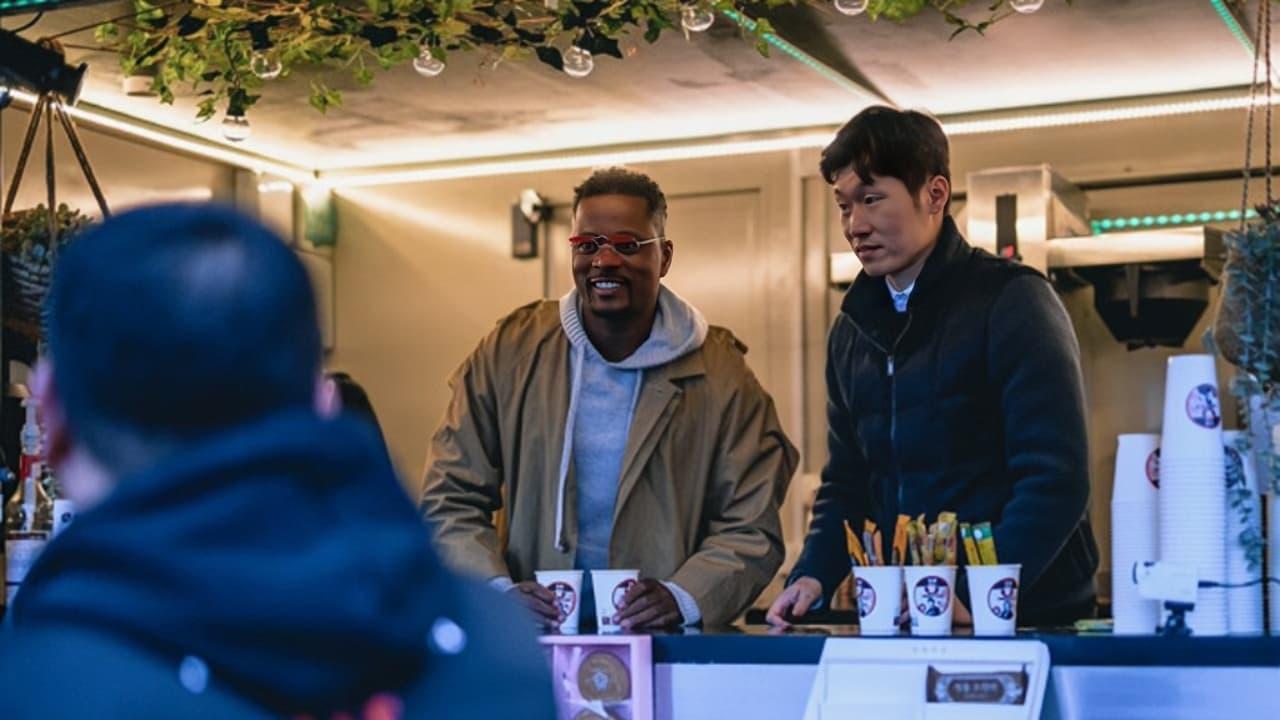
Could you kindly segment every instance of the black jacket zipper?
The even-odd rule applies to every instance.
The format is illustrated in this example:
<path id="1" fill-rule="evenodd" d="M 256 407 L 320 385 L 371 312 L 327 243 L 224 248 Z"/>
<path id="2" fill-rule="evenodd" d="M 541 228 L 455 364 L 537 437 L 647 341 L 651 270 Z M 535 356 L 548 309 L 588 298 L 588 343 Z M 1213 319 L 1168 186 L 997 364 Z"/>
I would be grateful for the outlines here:
<path id="1" fill-rule="evenodd" d="M 886 368 L 889 384 L 891 406 L 890 411 L 890 448 L 892 455 L 890 464 L 894 471 L 894 480 L 897 486 L 897 499 L 898 513 L 902 513 L 903 491 L 896 444 L 896 387 L 895 358 L 898 347 L 909 329 L 912 321 L 912 315 L 908 309 L 906 313 L 906 322 L 894 341 L 891 348 L 887 349 L 882 345 L 869 333 L 863 330 L 856 320 L 853 325 L 863 337 L 886 356 Z"/>
<path id="2" fill-rule="evenodd" d="M 898 347 L 911 325 L 912 315 L 908 310 L 905 325 L 894 341 L 893 345 L 888 354 L 887 365 L 887 371 L 890 383 L 891 406 L 890 421 L 890 445 L 893 456 L 892 460 L 897 488 L 897 512 L 902 514 L 903 502 L 903 486 L 896 440 L 896 423 L 897 419 L 896 402 L 896 389 L 895 358 Z"/>

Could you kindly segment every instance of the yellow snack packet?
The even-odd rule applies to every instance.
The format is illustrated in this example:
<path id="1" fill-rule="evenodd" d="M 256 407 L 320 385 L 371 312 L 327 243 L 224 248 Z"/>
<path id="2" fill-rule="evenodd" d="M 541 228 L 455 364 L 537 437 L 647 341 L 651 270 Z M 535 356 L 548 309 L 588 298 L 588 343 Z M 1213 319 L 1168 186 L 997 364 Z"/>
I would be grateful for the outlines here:
<path id="1" fill-rule="evenodd" d="M 844 525 L 846 537 L 847 552 L 859 565 L 864 567 L 868 565 L 868 559 L 862 547 L 860 542 L 847 521 L 845 521 Z"/>
<path id="2" fill-rule="evenodd" d="M 907 548 L 908 526 L 910 522 L 909 516 L 900 514 L 898 516 L 892 542 L 893 564 L 901 565 L 905 565 L 907 561 Z"/>
<path id="3" fill-rule="evenodd" d="M 974 540 L 971 527 L 968 523 L 960 523 L 959 527 L 959 531 L 964 547 L 967 565 L 982 565 L 977 546 Z"/>
<path id="4" fill-rule="evenodd" d="M 939 516 L 938 524 L 939 532 L 939 537 L 935 545 L 935 556 L 936 564 L 943 565 L 955 565 L 957 553 L 957 518 L 955 512 L 941 512 Z"/>
<path id="5" fill-rule="evenodd" d="M 973 526 L 973 532 L 974 538 L 982 564 L 987 565 L 994 565 L 999 564 L 991 525 L 988 521 Z"/>

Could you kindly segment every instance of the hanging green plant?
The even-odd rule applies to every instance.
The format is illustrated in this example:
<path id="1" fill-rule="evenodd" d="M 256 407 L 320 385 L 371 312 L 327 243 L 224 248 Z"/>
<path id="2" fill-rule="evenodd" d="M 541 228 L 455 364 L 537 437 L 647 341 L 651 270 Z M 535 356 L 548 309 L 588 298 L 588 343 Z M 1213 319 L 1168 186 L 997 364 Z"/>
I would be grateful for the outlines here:
<path id="1" fill-rule="evenodd" d="M 1242 219 L 1239 229 L 1225 236 L 1227 259 L 1223 271 L 1223 289 L 1218 308 L 1206 345 L 1239 370 L 1231 385 L 1245 429 L 1235 449 L 1241 454 L 1252 453 L 1261 492 L 1280 492 L 1280 457 L 1276 433 L 1280 433 L 1280 205 L 1273 191 L 1272 144 L 1271 61 L 1270 30 L 1270 2 L 1259 3 L 1255 26 L 1255 53 L 1250 103 L 1247 112 L 1241 215 L 1244 219 L 1248 204 L 1256 110 L 1261 99 L 1265 137 L 1265 203 L 1256 207 L 1257 219 L 1251 223 Z M 1254 511 L 1257 504 L 1240 474 L 1233 474 L 1229 466 L 1227 475 L 1229 507 L 1237 515 L 1242 532 L 1234 540 L 1245 549 L 1251 570 L 1261 566 L 1264 544 L 1260 517 Z M 1265 98 L 1256 98 L 1262 86 Z M 1259 84 L 1260 69 L 1266 73 Z"/>
<path id="2" fill-rule="evenodd" d="M 738 18 L 743 34 L 764 55 L 768 55 L 767 37 L 775 31 L 763 14 L 785 5 L 827 6 L 833 0 L 593 0 L 588 2 L 565 0 L 180 0 L 164 3 L 135 0 L 136 13 L 125 21 L 98 24 L 94 37 L 106 48 L 118 52 L 125 76 L 153 75 L 151 88 L 164 103 L 173 103 L 176 87 L 188 86 L 201 96 L 197 117 L 206 121 L 223 109 L 229 119 L 242 121 L 271 79 L 286 76 L 303 67 L 324 67 L 347 71 L 363 86 L 373 82 L 375 72 L 410 62 L 425 77 L 441 73 L 455 52 L 483 52 L 487 68 L 505 61 L 533 58 L 577 78 L 589 74 L 597 55 L 623 59 L 622 38 L 640 38 L 653 44 L 667 31 L 700 32 L 710 28 L 718 16 Z M 1004 18 L 1038 9 L 1045 0 L 983 0 L 971 18 L 959 13 L 971 0 L 834 0 L 834 7 L 841 12 L 901 22 L 929 9 L 940 13 L 959 33 L 970 30 L 980 33 Z M 342 104 L 342 95 L 318 78 L 311 83 L 310 105 L 322 112 Z"/>
<path id="3" fill-rule="evenodd" d="M 44 336 L 44 303 L 52 278 L 52 265 L 57 249 L 62 247 L 91 224 L 92 219 L 62 202 L 55 210 L 53 221 L 58 237 L 50 238 L 49 208 L 41 203 L 34 208 L 11 212 L 0 226 L 0 248 L 3 252 L 4 312 L 3 322 L 5 329 L 16 333 L 36 345 Z"/>

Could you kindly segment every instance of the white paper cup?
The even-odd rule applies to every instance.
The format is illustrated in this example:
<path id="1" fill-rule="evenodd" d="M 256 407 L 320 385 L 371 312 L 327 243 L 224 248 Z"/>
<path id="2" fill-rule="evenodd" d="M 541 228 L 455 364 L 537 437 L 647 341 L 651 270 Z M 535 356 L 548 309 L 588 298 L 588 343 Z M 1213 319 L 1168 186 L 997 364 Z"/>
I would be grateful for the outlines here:
<path id="1" fill-rule="evenodd" d="M 599 633 L 616 633 L 622 631 L 622 627 L 614 621 L 613 616 L 623 608 L 622 600 L 624 595 L 638 580 L 639 570 L 592 570 L 591 575 L 594 593 L 597 628 Z"/>
<path id="2" fill-rule="evenodd" d="M 564 617 L 557 627 L 560 632 L 566 634 L 576 634 L 579 630 L 583 570 L 562 570 L 560 571 L 536 571 L 535 575 L 537 582 L 552 591 L 556 595 L 555 603 L 559 608 Z"/>
<path id="3" fill-rule="evenodd" d="M 1209 460 L 1219 464 L 1222 460 L 1221 434 L 1222 430 L 1222 409 L 1218 388 L 1215 362 L 1213 355 L 1181 355 L 1168 358 L 1162 431 L 1161 458 L 1162 464 L 1184 458 Z"/>
<path id="4" fill-rule="evenodd" d="M 74 502 L 68 499 L 58 499 L 53 501 L 53 511 L 52 536 L 56 537 L 71 524 L 75 516 L 75 507 Z"/>
<path id="5" fill-rule="evenodd" d="M 4 541 L 5 553 L 5 565 L 6 605 L 11 606 L 14 597 L 25 580 L 28 572 L 35 563 L 47 543 L 46 533 L 26 532 L 13 534 Z"/>
<path id="6" fill-rule="evenodd" d="M 1153 634 L 1160 619 L 1160 602 L 1140 597 L 1132 570 L 1135 563 L 1156 561 L 1159 557 L 1159 536 L 1154 508 L 1146 503 L 1112 502 L 1112 607 L 1114 633 L 1118 635 L 1137 634 Z"/>
<path id="7" fill-rule="evenodd" d="M 998 565 L 971 565 L 966 567 L 969 589 L 971 614 L 973 619 L 975 635 L 986 636 L 1014 635 L 1016 630 L 1016 617 L 1021 564 L 1002 564 Z"/>
<path id="8" fill-rule="evenodd" d="M 903 567 L 895 565 L 887 566 L 854 566 L 853 571 L 861 634 L 866 635 L 877 635 L 894 634 L 898 632 L 898 619 L 901 612 L 903 585 Z"/>
<path id="9" fill-rule="evenodd" d="M 904 569 L 908 604 L 910 612 L 912 635 L 939 636 L 951 634 L 955 600 L 955 566 L 908 566 Z"/>
<path id="10" fill-rule="evenodd" d="M 1159 485 L 1160 434 L 1123 434 L 1118 436 L 1117 450 L 1113 485 L 1112 502 L 1149 502 L 1154 509 Z"/>

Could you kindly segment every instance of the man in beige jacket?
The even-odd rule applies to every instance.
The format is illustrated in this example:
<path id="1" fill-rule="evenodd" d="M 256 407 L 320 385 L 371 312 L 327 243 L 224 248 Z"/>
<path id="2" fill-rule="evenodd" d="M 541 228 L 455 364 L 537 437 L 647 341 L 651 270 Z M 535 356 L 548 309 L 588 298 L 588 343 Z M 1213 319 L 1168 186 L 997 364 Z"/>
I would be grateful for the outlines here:
<path id="1" fill-rule="evenodd" d="M 575 190 L 571 264 L 576 288 L 558 301 L 533 302 L 501 320 L 450 380 L 455 395 L 430 446 L 421 506 L 445 558 L 459 568 L 492 579 L 495 586 L 515 592 L 550 625 L 560 618 L 549 591 L 532 580 L 536 570 L 638 568 L 642 580 L 628 592 L 615 619 L 626 629 L 685 624 L 723 625 L 742 613 L 772 579 L 784 556 L 778 509 L 797 464 L 797 454 L 780 427 L 772 401 L 744 362 L 745 349 L 727 329 L 708 326 L 702 314 L 660 283 L 672 263 L 674 244 L 663 236 L 667 201 L 656 183 L 642 174 L 614 168 L 597 172 Z M 501 513 L 506 537 L 494 529 L 494 513 Z"/>

